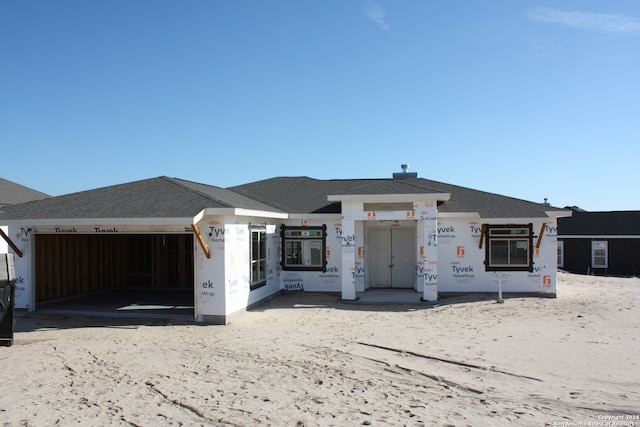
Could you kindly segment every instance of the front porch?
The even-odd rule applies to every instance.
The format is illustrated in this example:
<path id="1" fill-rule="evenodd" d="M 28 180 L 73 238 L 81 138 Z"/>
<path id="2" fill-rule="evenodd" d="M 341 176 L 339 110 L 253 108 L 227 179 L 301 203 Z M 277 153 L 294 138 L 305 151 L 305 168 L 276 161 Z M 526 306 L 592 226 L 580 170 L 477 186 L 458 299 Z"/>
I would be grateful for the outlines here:
<path id="1" fill-rule="evenodd" d="M 430 302 L 424 301 L 422 293 L 417 292 L 413 289 L 370 289 L 364 292 L 358 292 L 356 301 L 342 301 L 356 304 L 373 305 L 426 305 Z"/>

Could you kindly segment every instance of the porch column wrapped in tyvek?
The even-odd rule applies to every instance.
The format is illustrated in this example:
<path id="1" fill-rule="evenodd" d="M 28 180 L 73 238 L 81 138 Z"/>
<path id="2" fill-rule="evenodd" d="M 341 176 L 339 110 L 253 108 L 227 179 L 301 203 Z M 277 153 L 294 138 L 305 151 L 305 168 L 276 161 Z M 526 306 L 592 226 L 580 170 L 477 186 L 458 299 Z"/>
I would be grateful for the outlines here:
<path id="1" fill-rule="evenodd" d="M 438 297 L 438 263 L 437 240 L 437 212 L 436 203 L 427 201 L 422 204 L 419 208 L 419 213 L 423 228 L 422 239 L 420 251 L 420 256 L 423 267 L 423 294 L 422 299 L 426 301 L 437 301 Z"/>
<path id="2" fill-rule="evenodd" d="M 342 289 L 341 296 L 343 300 L 356 300 L 356 284 L 355 273 L 356 251 L 356 244 L 355 221 L 352 219 L 346 219 L 343 214 L 342 221 L 342 240 L 341 244 L 342 254 L 342 272 L 341 276 L 342 284 Z"/>

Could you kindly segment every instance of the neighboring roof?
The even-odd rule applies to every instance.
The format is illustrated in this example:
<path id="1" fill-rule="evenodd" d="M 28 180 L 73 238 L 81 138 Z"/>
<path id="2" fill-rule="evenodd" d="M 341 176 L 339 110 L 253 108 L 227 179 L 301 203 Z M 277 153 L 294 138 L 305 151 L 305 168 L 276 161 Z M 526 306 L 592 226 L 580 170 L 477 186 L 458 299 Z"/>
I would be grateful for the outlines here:
<path id="1" fill-rule="evenodd" d="M 90 190 L 7 207 L 0 209 L 0 219 L 94 218 L 176 218 L 193 217 L 206 208 L 239 208 L 274 211 L 274 208 L 226 189 L 163 176 L 155 178 Z"/>
<path id="2" fill-rule="evenodd" d="M 574 211 L 571 217 L 561 218 L 558 219 L 558 236 L 607 236 L 626 235 L 624 236 L 636 235 L 640 237 L 640 211 L 620 211 L 598 212 L 586 212 Z"/>
<path id="3" fill-rule="evenodd" d="M 0 178 L 0 208 L 4 206 L 14 205 L 31 201 L 44 199 L 50 197 L 49 195 L 39 191 L 30 188 L 5 179 Z"/>
<path id="4" fill-rule="evenodd" d="M 233 191 L 276 207 L 284 212 L 295 213 L 340 213 L 340 202 L 327 202 L 327 195 L 386 194 L 450 194 L 450 199 L 440 204 L 438 208 L 439 212 L 478 212 L 482 218 L 534 218 L 547 217 L 546 211 L 561 210 L 547 205 L 476 190 L 415 177 L 403 178 L 335 180 L 319 180 L 307 177 L 278 177 L 228 188 Z"/>

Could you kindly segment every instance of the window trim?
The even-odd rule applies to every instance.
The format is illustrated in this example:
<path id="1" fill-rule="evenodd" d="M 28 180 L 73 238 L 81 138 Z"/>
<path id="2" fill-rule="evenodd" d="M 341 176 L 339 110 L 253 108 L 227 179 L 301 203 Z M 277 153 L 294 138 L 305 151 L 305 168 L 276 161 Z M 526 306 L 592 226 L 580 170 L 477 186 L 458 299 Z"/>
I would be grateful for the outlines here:
<path id="1" fill-rule="evenodd" d="M 592 240 L 591 243 L 591 267 L 595 269 L 595 268 L 600 269 L 604 269 L 608 268 L 608 240 Z M 604 264 L 596 265 L 596 255 L 595 253 L 596 249 L 602 249 L 595 246 L 601 244 L 603 244 L 604 254 L 603 256 L 604 260 Z"/>
<path id="2" fill-rule="evenodd" d="M 267 265 L 267 251 L 268 253 L 267 242 L 266 227 L 250 225 L 249 230 L 250 239 L 249 240 L 249 278 L 250 292 L 266 285 L 267 283 L 266 277 Z M 263 279 L 254 280 L 254 263 L 263 263 L 263 270 L 265 275 Z M 254 243 L 253 234 L 257 233 L 259 237 L 258 242 L 258 258 L 254 260 L 254 250 L 253 241 Z M 264 254 L 260 253 L 260 248 L 264 248 Z"/>
<path id="3" fill-rule="evenodd" d="M 327 272 L 326 247 L 327 227 L 324 223 L 322 226 L 291 226 L 281 225 L 281 242 L 282 246 L 281 255 L 281 267 L 283 271 L 318 271 Z M 321 241 L 321 260 L 320 265 L 291 265 L 287 263 L 287 241 L 304 242 Z M 296 231 L 320 231 L 320 237 L 312 236 L 308 237 L 304 236 L 286 236 L 292 232 Z"/>
<path id="4" fill-rule="evenodd" d="M 485 250 L 485 271 L 524 271 L 533 272 L 533 223 L 528 224 L 487 224 L 485 228 L 485 236 L 486 241 Z M 493 265 L 491 262 L 492 242 L 503 241 L 507 241 L 510 249 L 511 242 L 526 240 L 527 244 L 527 264 L 497 264 Z M 525 231 L 525 233 L 519 234 L 514 234 L 500 233 L 499 231 L 504 231 L 510 229 L 519 229 Z M 510 251 L 508 255 L 510 258 Z"/>

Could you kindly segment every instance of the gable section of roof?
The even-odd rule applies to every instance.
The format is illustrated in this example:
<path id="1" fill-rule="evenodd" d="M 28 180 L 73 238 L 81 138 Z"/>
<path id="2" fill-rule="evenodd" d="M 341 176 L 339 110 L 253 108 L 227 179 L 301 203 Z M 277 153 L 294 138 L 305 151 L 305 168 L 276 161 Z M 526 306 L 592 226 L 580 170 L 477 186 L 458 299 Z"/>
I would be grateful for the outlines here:
<path id="1" fill-rule="evenodd" d="M 331 186 L 328 182 L 307 177 L 277 177 L 228 188 L 231 191 L 272 206 L 284 212 L 291 213 L 341 213 L 340 202 L 329 202 L 327 197 L 331 192 Z"/>
<path id="2" fill-rule="evenodd" d="M 32 201 L 45 199 L 51 197 L 50 195 L 44 193 L 8 180 L 0 178 L 0 207 L 5 206 L 18 204 Z"/>
<path id="3" fill-rule="evenodd" d="M 174 178 L 167 178 L 184 187 L 198 193 L 211 200 L 226 206 L 227 207 L 256 210 L 282 212 L 273 206 L 245 196 L 227 189 L 200 183 Z"/>

